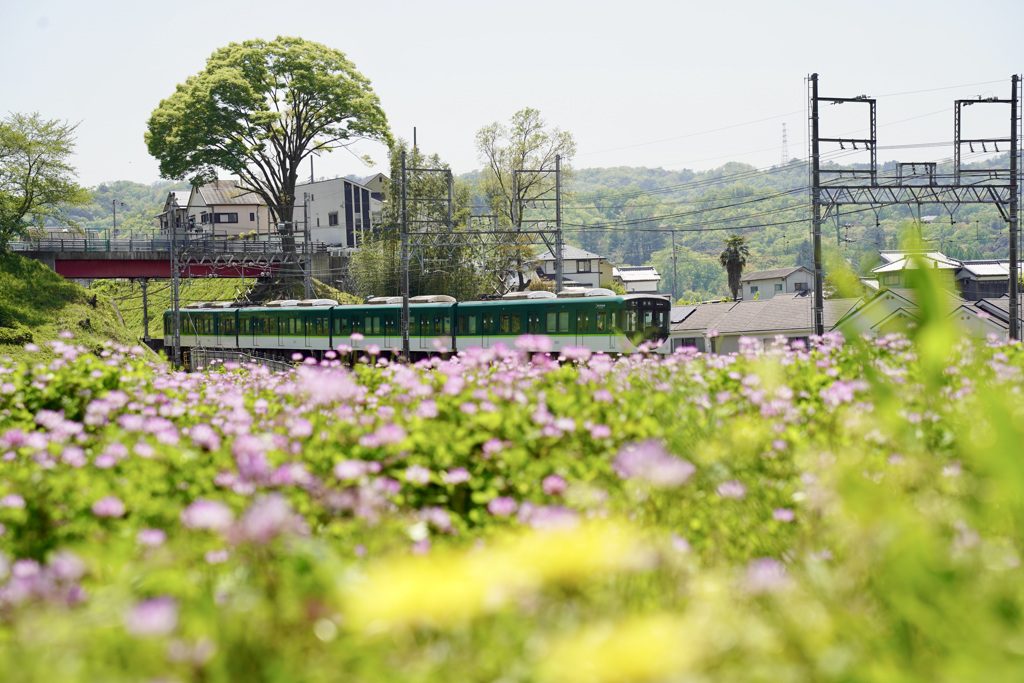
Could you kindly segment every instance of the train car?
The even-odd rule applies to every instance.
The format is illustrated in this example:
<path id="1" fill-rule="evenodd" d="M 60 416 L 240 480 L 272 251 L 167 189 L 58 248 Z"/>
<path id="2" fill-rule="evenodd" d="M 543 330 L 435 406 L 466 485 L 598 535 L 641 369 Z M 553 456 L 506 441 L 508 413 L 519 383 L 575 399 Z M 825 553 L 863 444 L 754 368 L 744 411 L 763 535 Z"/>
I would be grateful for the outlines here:
<path id="1" fill-rule="evenodd" d="M 205 302 L 189 303 L 180 310 L 181 327 L 180 329 L 182 347 L 199 347 L 211 349 L 233 349 L 237 347 L 236 324 L 236 310 L 228 304 Z M 165 338 L 169 338 L 173 333 L 173 313 L 169 311 L 164 317 L 164 326 Z"/>
<path id="2" fill-rule="evenodd" d="M 667 340 L 670 302 L 662 297 L 640 294 L 618 295 L 604 288 L 563 293 L 559 296 L 533 296 L 546 293 L 518 293 L 498 301 L 468 302 L 458 304 L 457 314 L 458 318 L 456 346 L 459 350 L 474 346 L 487 348 L 499 343 L 510 345 L 522 334 L 544 335 L 550 338 L 552 350 L 556 352 L 571 346 L 585 347 L 591 350 L 614 354 L 635 352 L 641 343 Z"/>
<path id="3" fill-rule="evenodd" d="M 401 325 L 402 297 L 373 297 L 361 305 L 338 306 L 332 309 L 333 324 L 332 329 L 333 346 L 346 345 L 356 349 L 365 349 L 374 345 L 383 350 L 400 349 L 404 346 Z M 442 349 L 453 350 L 453 312 L 457 302 L 454 298 L 445 296 L 418 296 L 410 298 L 410 352 L 416 356 L 433 354 Z"/>
<path id="4" fill-rule="evenodd" d="M 338 303 L 330 299 L 312 299 L 308 300 L 282 300 L 269 302 L 262 306 L 246 307 L 237 310 L 238 331 L 236 348 L 272 351 L 308 353 L 314 351 L 321 352 L 332 349 L 330 331 L 331 311 Z"/>
<path id="5" fill-rule="evenodd" d="M 529 334 L 548 336 L 554 353 L 573 345 L 611 354 L 635 352 L 642 343 L 662 342 L 654 351 L 668 354 L 668 326 L 670 302 L 663 297 L 642 294 L 618 295 L 606 289 L 564 291 L 560 297 L 546 292 L 513 293 L 500 300 L 459 302 L 444 296 L 412 297 L 409 306 L 410 353 L 413 359 L 440 352 L 492 347 L 500 343 L 511 347 L 518 336 Z M 339 305 L 330 299 L 273 301 L 262 306 L 234 307 L 230 304 L 193 304 L 182 310 L 182 348 L 251 350 L 287 358 L 294 353 L 321 356 L 325 351 L 343 346 L 361 350 L 374 346 L 385 352 L 402 349 L 401 297 L 378 297 L 358 305 Z M 165 312 L 165 334 L 170 337 L 173 312 Z"/>

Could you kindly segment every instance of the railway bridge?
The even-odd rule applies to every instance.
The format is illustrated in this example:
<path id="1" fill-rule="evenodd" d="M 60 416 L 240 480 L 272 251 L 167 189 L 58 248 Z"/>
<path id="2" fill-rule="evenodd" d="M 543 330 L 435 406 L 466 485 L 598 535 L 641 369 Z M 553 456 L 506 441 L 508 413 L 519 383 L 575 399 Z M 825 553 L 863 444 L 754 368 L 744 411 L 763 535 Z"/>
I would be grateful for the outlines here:
<path id="1" fill-rule="evenodd" d="M 26 257 L 37 260 L 68 279 L 89 279 L 141 278 L 170 279 L 175 261 L 172 249 L 177 251 L 177 261 L 180 277 L 264 277 L 273 275 L 284 267 L 301 268 L 308 257 L 300 241 L 298 254 L 286 252 L 279 241 L 233 240 L 216 239 L 182 240 L 175 244 L 168 238 L 96 239 L 82 238 L 47 238 L 11 242 L 10 249 Z M 314 243 L 308 247 L 313 278 L 331 271 L 327 246 L 322 243 Z M 333 278 L 318 277 L 325 281 Z"/>

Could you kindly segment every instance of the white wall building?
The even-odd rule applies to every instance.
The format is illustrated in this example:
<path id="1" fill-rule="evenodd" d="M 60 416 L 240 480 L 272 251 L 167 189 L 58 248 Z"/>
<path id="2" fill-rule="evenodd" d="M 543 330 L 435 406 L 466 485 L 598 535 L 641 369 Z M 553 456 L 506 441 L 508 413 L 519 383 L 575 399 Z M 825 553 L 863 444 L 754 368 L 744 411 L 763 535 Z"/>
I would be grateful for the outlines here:
<path id="1" fill-rule="evenodd" d="M 791 267 L 749 272 L 741 277 L 740 281 L 741 287 L 740 296 L 743 301 L 763 300 L 769 299 L 778 294 L 786 294 L 813 291 L 814 285 L 814 277 L 811 271 L 801 266 Z"/>
<path id="2" fill-rule="evenodd" d="M 346 178 L 338 178 L 297 185 L 296 190 L 295 220 L 300 223 L 304 220 L 306 206 L 309 212 L 310 239 L 315 242 L 321 242 L 330 246 L 353 248 L 360 246 L 371 228 L 371 215 L 379 210 L 379 201 L 373 198 L 370 189 Z"/>
<path id="3" fill-rule="evenodd" d="M 657 293 L 661 276 L 653 266 L 640 266 L 638 267 L 620 267 L 612 269 L 613 279 L 621 283 L 628 293 Z"/>
<path id="4" fill-rule="evenodd" d="M 217 180 L 192 189 L 187 202 L 187 210 L 191 231 L 196 236 L 227 237 L 255 233 L 259 237 L 265 238 L 269 234 L 276 234 L 274 227 L 270 225 L 268 208 L 260 197 L 251 191 L 241 188 L 237 180 Z"/>
<path id="5" fill-rule="evenodd" d="M 572 246 L 563 246 L 562 250 L 563 264 L 563 279 L 572 281 L 586 287 L 600 287 L 601 268 L 600 264 L 604 261 L 604 257 Z M 537 270 L 539 276 L 546 280 L 553 280 L 555 276 L 555 258 L 551 251 L 546 251 L 536 259 L 538 266 Z"/>

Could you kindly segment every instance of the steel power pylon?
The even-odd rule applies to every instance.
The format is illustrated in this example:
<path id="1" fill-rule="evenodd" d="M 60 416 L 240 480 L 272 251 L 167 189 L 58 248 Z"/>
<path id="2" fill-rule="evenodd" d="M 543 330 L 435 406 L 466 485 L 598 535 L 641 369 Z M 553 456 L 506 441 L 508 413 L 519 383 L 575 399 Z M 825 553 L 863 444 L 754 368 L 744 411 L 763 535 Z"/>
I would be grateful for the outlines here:
<path id="1" fill-rule="evenodd" d="M 513 171 L 512 212 L 513 227 L 522 235 L 537 234 L 555 258 L 555 292 L 563 290 L 563 245 L 561 225 L 561 156 L 555 155 L 555 169 L 526 169 Z M 555 174 L 554 197 L 549 197 L 550 190 L 526 201 L 531 203 L 554 204 L 555 212 L 555 230 L 538 228 L 543 222 L 546 226 L 550 221 L 524 219 L 525 207 L 520 204 L 518 197 L 519 176 L 529 174 L 535 177 L 544 174 Z M 525 231 L 521 229 L 524 224 L 537 226 L 537 229 Z"/>
<path id="2" fill-rule="evenodd" d="M 1011 79 L 1011 98 L 1005 99 L 991 98 L 955 101 L 954 140 L 954 167 L 951 179 L 941 176 L 933 162 L 899 163 L 894 177 L 880 177 L 877 162 L 877 133 L 876 100 L 863 95 L 850 98 L 825 98 L 818 95 L 818 73 L 809 77 L 810 164 L 815 277 L 814 308 L 815 334 L 824 334 L 823 305 L 823 275 L 821 259 L 821 224 L 845 205 L 864 205 L 876 210 L 884 206 L 901 205 L 941 204 L 951 214 L 962 204 L 994 204 L 1009 226 L 1009 295 L 1009 337 L 1014 340 L 1020 339 L 1020 320 L 1018 288 L 1018 233 L 1019 167 L 1021 112 L 1020 77 L 1014 74 Z M 868 105 L 869 133 L 868 138 L 839 138 L 821 137 L 819 127 L 819 106 L 821 102 L 837 105 L 849 104 Z M 962 135 L 961 114 L 963 107 L 982 104 L 1010 105 L 1008 136 L 995 138 L 969 138 Z M 821 169 L 820 158 L 820 143 L 837 144 L 841 150 L 849 145 L 855 150 L 859 144 L 870 153 L 870 169 Z M 962 169 L 961 150 L 966 144 L 972 152 L 976 146 L 986 151 L 989 144 L 998 152 L 1000 142 L 1009 148 L 1009 169 Z"/>
<path id="3" fill-rule="evenodd" d="M 413 251 L 418 249 L 444 247 L 451 249 L 458 247 L 476 248 L 480 250 L 482 267 L 486 267 L 486 250 L 534 243 L 537 236 L 556 256 L 556 285 L 561 290 L 562 276 L 561 190 L 561 169 L 560 156 L 556 156 L 555 169 L 516 171 L 513 177 L 514 185 L 519 173 L 555 173 L 554 197 L 541 196 L 529 201 L 541 203 L 552 202 L 555 207 L 555 229 L 521 230 L 522 225 L 540 225 L 545 220 L 523 220 L 524 208 L 513 205 L 513 227 L 506 229 L 497 228 L 497 215 L 470 216 L 466 230 L 453 231 L 453 179 L 450 169 L 410 168 L 406 166 L 406 152 L 401 155 L 402 192 L 401 196 L 400 255 L 402 309 L 401 318 L 403 358 L 410 359 L 409 324 L 409 268 Z M 442 223 L 435 218 L 427 219 L 409 216 L 408 172 L 445 174 L 447 182 L 447 197 L 418 197 L 411 201 L 426 203 L 447 202 L 447 219 Z M 473 229 L 475 219 L 479 226 L 485 219 L 489 219 L 490 229 Z M 524 237 L 530 241 L 524 243 Z"/>

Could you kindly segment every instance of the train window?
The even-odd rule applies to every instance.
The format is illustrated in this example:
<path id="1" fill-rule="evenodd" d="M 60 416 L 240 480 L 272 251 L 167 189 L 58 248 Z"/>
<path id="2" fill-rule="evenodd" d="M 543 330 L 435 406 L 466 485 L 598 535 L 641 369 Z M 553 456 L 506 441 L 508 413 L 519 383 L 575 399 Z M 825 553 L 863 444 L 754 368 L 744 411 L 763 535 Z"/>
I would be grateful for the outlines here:
<path id="1" fill-rule="evenodd" d="M 557 327 L 557 312 L 547 312 L 546 318 L 546 322 L 545 331 L 550 333 L 556 331 Z"/>
<path id="2" fill-rule="evenodd" d="M 606 311 L 595 311 L 595 317 L 596 329 L 598 332 L 602 332 L 606 330 Z"/>
<path id="3" fill-rule="evenodd" d="M 643 314 L 643 329 L 646 329 L 654 324 L 654 312 L 650 310 L 646 310 L 642 312 Z"/>
<path id="4" fill-rule="evenodd" d="M 511 317 L 511 334 L 519 334 L 521 331 L 521 314 L 513 314 Z"/>
<path id="5" fill-rule="evenodd" d="M 638 315 L 636 311 L 623 311 L 623 323 L 622 327 L 625 332 L 633 332 L 637 331 Z"/>
<path id="6" fill-rule="evenodd" d="M 432 334 L 442 334 L 442 327 L 440 317 L 435 315 L 433 318 L 433 323 Z"/>
<path id="7" fill-rule="evenodd" d="M 510 316 L 507 314 L 501 314 L 499 317 L 499 332 L 503 334 L 508 334 L 510 331 Z"/>
<path id="8" fill-rule="evenodd" d="M 474 334 L 478 333 L 478 319 L 476 315 L 471 315 L 467 317 L 467 332 L 470 334 Z"/>
<path id="9" fill-rule="evenodd" d="M 451 317 L 447 315 L 442 317 L 443 330 L 443 334 L 447 335 L 451 335 Z"/>
<path id="10" fill-rule="evenodd" d="M 456 329 L 458 334 L 466 334 L 467 329 L 466 316 L 462 315 L 458 316 Z"/>
<path id="11" fill-rule="evenodd" d="M 365 334 L 372 334 L 372 320 L 370 316 L 365 316 L 363 320 L 363 330 Z"/>
<path id="12" fill-rule="evenodd" d="M 558 332 L 569 332 L 569 315 L 568 311 L 563 311 L 558 313 Z"/>
<path id="13" fill-rule="evenodd" d="M 372 323 L 373 327 L 372 332 L 374 334 L 381 334 L 381 320 L 380 316 L 374 316 L 372 319 Z"/>

